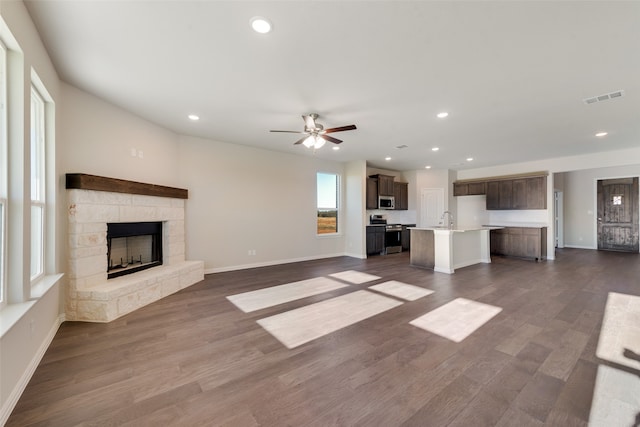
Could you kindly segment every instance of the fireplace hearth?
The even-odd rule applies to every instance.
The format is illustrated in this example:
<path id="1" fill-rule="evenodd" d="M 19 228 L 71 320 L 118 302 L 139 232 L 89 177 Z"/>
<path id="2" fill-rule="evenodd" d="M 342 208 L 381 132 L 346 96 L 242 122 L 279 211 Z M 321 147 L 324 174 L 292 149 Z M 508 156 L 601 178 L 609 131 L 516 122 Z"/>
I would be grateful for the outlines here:
<path id="1" fill-rule="evenodd" d="M 162 265 L 162 222 L 133 222 L 129 223 L 107 223 L 107 243 L 108 279 L 114 278 L 133 273 L 157 266 Z"/>
<path id="2" fill-rule="evenodd" d="M 187 190 L 182 189 L 84 174 L 67 174 L 68 218 L 69 247 L 68 286 L 65 293 L 65 319 L 71 321 L 110 322 L 146 305 L 150 304 L 202 280 L 204 276 L 204 261 L 190 261 L 185 259 L 185 204 L 188 194 Z"/>

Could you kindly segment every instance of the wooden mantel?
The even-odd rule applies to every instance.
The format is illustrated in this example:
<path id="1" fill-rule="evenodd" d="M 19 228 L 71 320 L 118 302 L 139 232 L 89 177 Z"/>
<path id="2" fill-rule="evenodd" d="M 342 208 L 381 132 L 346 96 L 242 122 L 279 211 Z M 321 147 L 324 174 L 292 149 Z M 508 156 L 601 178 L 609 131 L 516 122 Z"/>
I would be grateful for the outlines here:
<path id="1" fill-rule="evenodd" d="M 188 190 L 177 188 L 144 183 L 86 174 L 70 173 L 66 175 L 66 189 L 78 189 L 113 192 L 162 197 L 184 199 L 188 199 Z"/>

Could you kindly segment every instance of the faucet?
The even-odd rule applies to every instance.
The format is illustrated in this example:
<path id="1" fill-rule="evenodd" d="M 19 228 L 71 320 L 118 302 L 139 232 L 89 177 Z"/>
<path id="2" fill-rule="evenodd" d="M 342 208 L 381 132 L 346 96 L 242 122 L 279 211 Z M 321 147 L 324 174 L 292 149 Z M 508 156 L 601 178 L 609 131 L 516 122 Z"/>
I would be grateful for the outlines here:
<path id="1" fill-rule="evenodd" d="M 454 224 L 454 218 L 453 214 L 450 211 L 446 210 L 448 211 L 444 211 L 441 217 L 441 223 L 444 221 L 445 215 L 449 214 L 449 218 L 448 229 L 452 229 Z"/>

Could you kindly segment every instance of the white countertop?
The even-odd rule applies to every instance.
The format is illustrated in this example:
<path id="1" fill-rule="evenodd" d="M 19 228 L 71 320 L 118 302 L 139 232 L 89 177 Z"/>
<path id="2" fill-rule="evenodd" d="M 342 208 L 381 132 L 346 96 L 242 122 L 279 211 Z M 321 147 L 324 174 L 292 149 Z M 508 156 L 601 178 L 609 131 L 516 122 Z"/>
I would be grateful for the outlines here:
<path id="1" fill-rule="evenodd" d="M 550 226 L 546 223 L 538 222 L 496 222 L 489 225 L 484 225 L 487 227 L 491 227 L 495 226 L 502 227 L 511 227 L 534 228 L 540 228 Z"/>
<path id="2" fill-rule="evenodd" d="M 501 229 L 505 226 L 486 226 L 482 225 L 480 226 L 455 226 L 454 228 L 450 229 L 446 227 L 435 226 L 427 227 L 408 227 L 408 229 L 422 230 L 439 231 L 460 232 L 471 231 L 486 230 Z"/>

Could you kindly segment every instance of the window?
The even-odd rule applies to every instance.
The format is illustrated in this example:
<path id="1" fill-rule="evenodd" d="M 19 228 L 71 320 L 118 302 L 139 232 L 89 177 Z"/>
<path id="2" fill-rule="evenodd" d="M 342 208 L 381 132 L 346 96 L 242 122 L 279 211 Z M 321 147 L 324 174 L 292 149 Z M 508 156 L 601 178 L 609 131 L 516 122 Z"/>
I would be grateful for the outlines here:
<path id="1" fill-rule="evenodd" d="M 317 235 L 338 233 L 338 198 L 339 178 L 337 174 L 323 173 L 317 173 Z"/>
<path id="2" fill-rule="evenodd" d="M 31 190 L 31 267 L 30 273 L 32 282 L 43 276 L 44 270 L 45 226 L 45 132 L 45 102 L 36 88 L 32 86 L 31 95 Z"/>
<path id="3" fill-rule="evenodd" d="M 0 41 L 0 308 L 6 303 L 6 285 L 7 281 L 6 276 L 6 232 L 7 182 L 8 178 L 7 173 L 7 94 L 7 52 L 5 47 Z"/>

